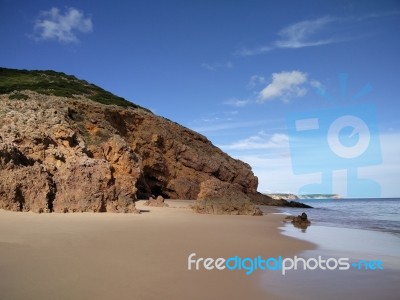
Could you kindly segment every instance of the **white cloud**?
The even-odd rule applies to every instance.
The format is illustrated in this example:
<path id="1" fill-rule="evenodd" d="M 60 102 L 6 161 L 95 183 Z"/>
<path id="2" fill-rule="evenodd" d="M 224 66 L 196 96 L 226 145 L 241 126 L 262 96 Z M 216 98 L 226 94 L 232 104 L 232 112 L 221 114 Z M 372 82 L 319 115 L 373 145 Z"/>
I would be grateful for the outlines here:
<path id="1" fill-rule="evenodd" d="M 249 121 L 244 121 L 240 122 L 238 121 L 230 122 L 226 122 L 215 124 L 210 125 L 194 126 L 186 125 L 190 128 L 195 131 L 208 134 L 213 133 L 220 131 L 224 131 L 241 128 L 239 129 L 248 128 L 262 126 L 262 125 L 269 124 L 276 122 L 276 120 L 268 119 L 267 120 Z M 281 130 L 283 128 L 276 128 L 277 130 Z"/>
<path id="2" fill-rule="evenodd" d="M 331 17 L 324 17 L 314 20 L 308 20 L 296 23 L 284 28 L 278 33 L 281 37 L 281 39 L 275 42 L 275 46 L 279 48 L 298 48 L 314 46 L 318 46 L 333 43 L 337 41 L 333 38 L 325 39 L 312 39 L 313 36 L 320 31 L 329 24 L 335 21 L 335 19 Z"/>
<path id="3" fill-rule="evenodd" d="M 250 103 L 250 100 L 242 100 L 234 98 L 224 102 L 224 104 L 233 106 L 238 107 L 243 107 Z"/>
<path id="4" fill-rule="evenodd" d="M 262 54 L 270 51 L 274 49 L 276 47 L 270 46 L 262 46 L 253 49 L 243 48 L 235 52 L 234 54 L 238 56 L 250 56 Z"/>
<path id="5" fill-rule="evenodd" d="M 272 75 L 272 82 L 265 87 L 259 94 L 258 101 L 263 102 L 276 98 L 280 98 L 284 101 L 288 101 L 291 97 L 300 97 L 304 96 L 308 92 L 304 85 L 307 81 L 307 74 L 299 71 L 294 71 L 288 72 L 284 72 L 274 73 Z"/>
<path id="6" fill-rule="evenodd" d="M 203 118 L 202 117 L 201 122 L 206 123 L 210 123 L 223 122 L 230 121 L 233 119 L 229 118 L 224 118 L 216 116 L 214 117 L 209 117 Z"/>
<path id="7" fill-rule="evenodd" d="M 232 69 L 234 66 L 232 62 L 230 61 L 226 62 L 228 63 L 215 63 L 211 64 L 207 63 L 202 63 L 201 66 L 202 67 L 210 71 L 215 71 L 219 69 Z"/>
<path id="8" fill-rule="evenodd" d="M 92 32 L 93 26 L 91 18 L 85 16 L 83 12 L 75 8 L 68 8 L 64 14 L 57 8 L 51 8 L 50 10 L 41 12 L 38 18 L 35 22 L 34 29 L 34 39 L 39 40 L 56 40 L 65 43 L 78 42 L 79 40 L 77 36 L 77 32 L 86 33 Z"/>
<path id="9" fill-rule="evenodd" d="M 263 132 L 259 132 L 258 134 L 231 144 L 224 145 L 217 146 L 224 150 L 247 150 L 266 149 L 288 147 L 288 137 L 286 134 L 282 134 L 276 133 L 272 135 L 268 135 Z"/>

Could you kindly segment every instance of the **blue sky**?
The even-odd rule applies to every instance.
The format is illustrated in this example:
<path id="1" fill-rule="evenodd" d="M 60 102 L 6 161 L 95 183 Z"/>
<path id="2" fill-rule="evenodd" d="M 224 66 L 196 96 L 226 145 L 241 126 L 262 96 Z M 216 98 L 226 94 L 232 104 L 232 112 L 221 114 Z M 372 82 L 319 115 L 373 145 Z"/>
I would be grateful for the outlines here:
<path id="1" fill-rule="evenodd" d="M 400 3 L 395 1 L 120 1 L 34 1 L 0 0 L 0 32 L 2 39 L 0 50 L 0 65 L 4 67 L 32 69 L 51 69 L 68 73 L 87 80 L 199 132 L 232 156 L 248 162 L 259 179 L 259 190 L 265 192 L 338 193 L 344 196 L 358 197 L 371 196 L 400 197 L 400 133 L 398 88 L 400 84 L 400 58 Z M 317 162 L 321 168 L 309 168 Z"/>

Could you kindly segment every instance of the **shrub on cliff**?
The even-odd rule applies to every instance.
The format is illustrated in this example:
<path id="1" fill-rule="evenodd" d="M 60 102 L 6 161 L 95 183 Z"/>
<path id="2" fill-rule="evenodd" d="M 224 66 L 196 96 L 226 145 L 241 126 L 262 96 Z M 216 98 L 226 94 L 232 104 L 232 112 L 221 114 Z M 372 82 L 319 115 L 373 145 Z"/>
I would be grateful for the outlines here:
<path id="1" fill-rule="evenodd" d="M 40 94 L 51 95 L 62 97 L 72 97 L 75 95 L 84 95 L 96 102 L 108 105 L 115 105 L 125 107 L 139 108 L 150 111 L 125 99 L 117 96 L 93 84 L 91 84 L 84 80 L 79 80 L 74 76 L 59 72 L 49 70 L 45 71 L 33 70 L 18 70 L 14 69 L 0 68 L 0 94 L 5 94 L 27 90 L 35 91 Z M 25 97 L 13 96 L 18 98 L 14 99 L 26 99 Z M 20 95 L 18 92 L 13 95 Z"/>

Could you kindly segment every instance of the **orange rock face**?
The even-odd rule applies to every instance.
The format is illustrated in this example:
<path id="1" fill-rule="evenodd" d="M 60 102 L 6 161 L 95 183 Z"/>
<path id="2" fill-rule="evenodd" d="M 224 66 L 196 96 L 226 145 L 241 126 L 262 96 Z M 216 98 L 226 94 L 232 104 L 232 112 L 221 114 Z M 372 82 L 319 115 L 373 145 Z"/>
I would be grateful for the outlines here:
<path id="1" fill-rule="evenodd" d="M 134 200 L 160 196 L 173 199 L 197 199 L 203 182 L 213 179 L 232 187 L 251 198 L 257 194 L 258 181 L 247 164 L 232 158 L 214 146 L 203 136 L 168 120 L 140 109 L 126 108 L 99 104 L 80 96 L 68 98 L 42 95 L 27 91 L 28 100 L 11 100 L 8 95 L 0 95 L 0 208 L 18 211 L 53 212 L 137 212 Z"/>

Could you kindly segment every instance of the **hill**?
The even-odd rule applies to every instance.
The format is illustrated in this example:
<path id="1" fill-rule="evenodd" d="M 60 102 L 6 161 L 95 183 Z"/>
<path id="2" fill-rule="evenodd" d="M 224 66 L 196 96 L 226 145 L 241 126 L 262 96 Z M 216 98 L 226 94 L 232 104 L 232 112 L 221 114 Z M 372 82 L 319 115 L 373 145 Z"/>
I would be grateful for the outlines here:
<path id="1" fill-rule="evenodd" d="M 148 110 L 76 77 L 53 71 L 31 71 L 0 68 L 0 208 L 18 211 L 53 212 L 136 212 L 135 200 L 160 196 L 173 199 L 198 199 L 198 195 L 207 195 L 201 188 L 207 189 L 206 182 L 211 180 L 214 187 L 222 193 L 227 189 L 243 196 L 245 202 L 252 201 L 259 204 L 286 205 L 282 202 L 277 202 L 257 192 L 258 180 L 248 164 L 230 157 L 212 144 L 207 138 L 193 131 L 152 113 Z"/>

